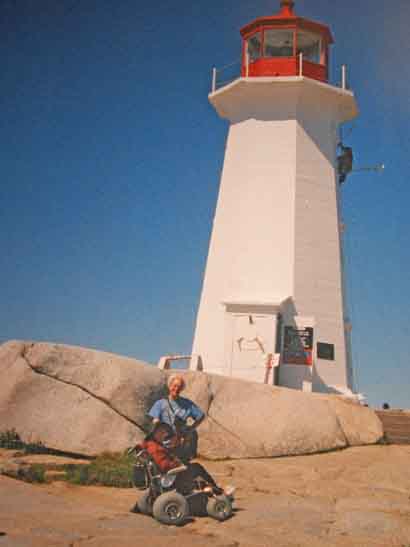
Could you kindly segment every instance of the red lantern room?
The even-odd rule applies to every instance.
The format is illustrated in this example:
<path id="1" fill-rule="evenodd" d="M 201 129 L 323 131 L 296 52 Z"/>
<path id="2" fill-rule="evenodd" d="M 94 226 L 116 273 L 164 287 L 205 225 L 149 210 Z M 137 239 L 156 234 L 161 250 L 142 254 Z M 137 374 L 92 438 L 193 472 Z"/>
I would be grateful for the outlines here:
<path id="1" fill-rule="evenodd" d="M 328 26 L 297 16 L 293 10 L 294 4 L 293 0 L 281 0 L 281 11 L 276 15 L 257 18 L 240 30 L 243 41 L 243 50 L 241 75 L 247 77 L 304 76 L 324 82 L 328 82 L 328 46 L 334 42 Z"/>

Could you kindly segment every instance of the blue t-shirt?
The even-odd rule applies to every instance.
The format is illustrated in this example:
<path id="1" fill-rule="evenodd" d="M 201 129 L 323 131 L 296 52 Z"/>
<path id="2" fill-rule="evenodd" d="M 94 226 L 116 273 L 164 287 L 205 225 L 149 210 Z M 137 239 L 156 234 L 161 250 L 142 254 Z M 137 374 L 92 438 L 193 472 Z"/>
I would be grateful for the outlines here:
<path id="1" fill-rule="evenodd" d="M 162 422 L 169 424 L 175 430 L 175 419 L 177 418 L 186 423 L 189 417 L 196 421 L 204 416 L 203 411 L 194 403 L 190 400 L 179 396 L 176 400 L 162 399 L 156 401 L 148 413 L 151 418 L 158 419 Z"/>

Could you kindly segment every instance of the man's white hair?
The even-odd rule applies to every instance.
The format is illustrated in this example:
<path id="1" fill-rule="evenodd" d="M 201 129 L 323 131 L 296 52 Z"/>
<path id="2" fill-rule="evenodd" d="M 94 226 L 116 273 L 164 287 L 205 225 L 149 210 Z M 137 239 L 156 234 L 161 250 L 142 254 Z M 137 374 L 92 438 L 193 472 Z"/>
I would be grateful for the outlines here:
<path id="1" fill-rule="evenodd" d="M 176 380 L 179 380 L 181 383 L 181 390 L 183 390 L 185 388 L 186 384 L 185 380 L 181 374 L 173 374 L 169 376 L 167 383 L 168 388 L 170 388 L 171 384 Z"/>

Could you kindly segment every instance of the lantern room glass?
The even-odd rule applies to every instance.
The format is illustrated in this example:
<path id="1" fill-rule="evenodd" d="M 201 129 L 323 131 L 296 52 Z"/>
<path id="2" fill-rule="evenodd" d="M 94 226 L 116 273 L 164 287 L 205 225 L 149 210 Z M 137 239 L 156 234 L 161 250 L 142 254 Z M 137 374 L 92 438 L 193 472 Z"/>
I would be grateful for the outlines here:
<path id="1" fill-rule="evenodd" d="M 320 36 L 314 34 L 309 32 L 303 31 L 297 31 L 297 52 L 298 54 L 302 53 L 303 59 L 317 64 L 323 63 L 321 47 L 321 40 Z"/>
<path id="2" fill-rule="evenodd" d="M 251 62 L 256 60 L 256 59 L 260 58 L 261 54 L 262 42 L 262 34 L 261 32 L 257 32 L 257 33 L 251 36 L 247 41 L 247 43 L 249 59 Z"/>
<path id="3" fill-rule="evenodd" d="M 294 31 L 285 29 L 265 29 L 264 34 L 264 51 L 263 53 L 264 57 L 292 57 L 294 54 Z"/>

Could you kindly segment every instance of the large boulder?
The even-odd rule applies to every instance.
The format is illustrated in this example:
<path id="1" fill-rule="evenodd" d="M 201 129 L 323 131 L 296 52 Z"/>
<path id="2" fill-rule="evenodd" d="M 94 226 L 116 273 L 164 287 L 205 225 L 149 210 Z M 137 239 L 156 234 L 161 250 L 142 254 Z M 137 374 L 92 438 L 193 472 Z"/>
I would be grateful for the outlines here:
<path id="1" fill-rule="evenodd" d="M 14 428 L 24 440 L 32 442 L 40 441 L 52 448 L 87 455 L 108 451 L 123 450 L 142 439 L 147 425 L 146 408 L 164 393 L 165 375 L 155 368 L 135 360 L 87 349 L 42 343 L 35 344 L 12 341 L 0 346 L 0 427 L 2 431 Z"/>
<path id="2" fill-rule="evenodd" d="M 380 421 L 372 410 L 339 396 L 305 393 L 300 391 L 248 382 L 243 380 L 204 374 L 209 395 L 208 419 L 200 426 L 199 449 L 204 456 L 217 459 L 222 458 L 265 457 L 314 453 L 356 445 L 374 444 L 383 437 L 383 429 Z M 192 384 L 196 388 L 192 390 L 191 378 L 193 373 L 189 373 L 188 380 L 187 397 L 196 398 L 198 379 Z"/>
<path id="3" fill-rule="evenodd" d="M 149 424 L 147 413 L 153 402 L 165 394 L 168 372 L 137 360 L 94 350 L 54 344 L 11 341 L 0 346 L 0 432 L 14 428 L 24 440 L 40 441 L 52 448 L 82 454 L 92 455 L 107 450 L 122 450 L 142 439 Z M 317 395 L 198 372 L 184 372 L 187 384 L 184 395 L 194 400 L 206 412 L 207 418 L 199 428 L 199 452 L 205 457 L 215 459 L 228 458 L 265 457 L 313 453 L 355 445 L 376 443 L 383 435 L 381 423 L 372 410 L 333 395 Z"/>

